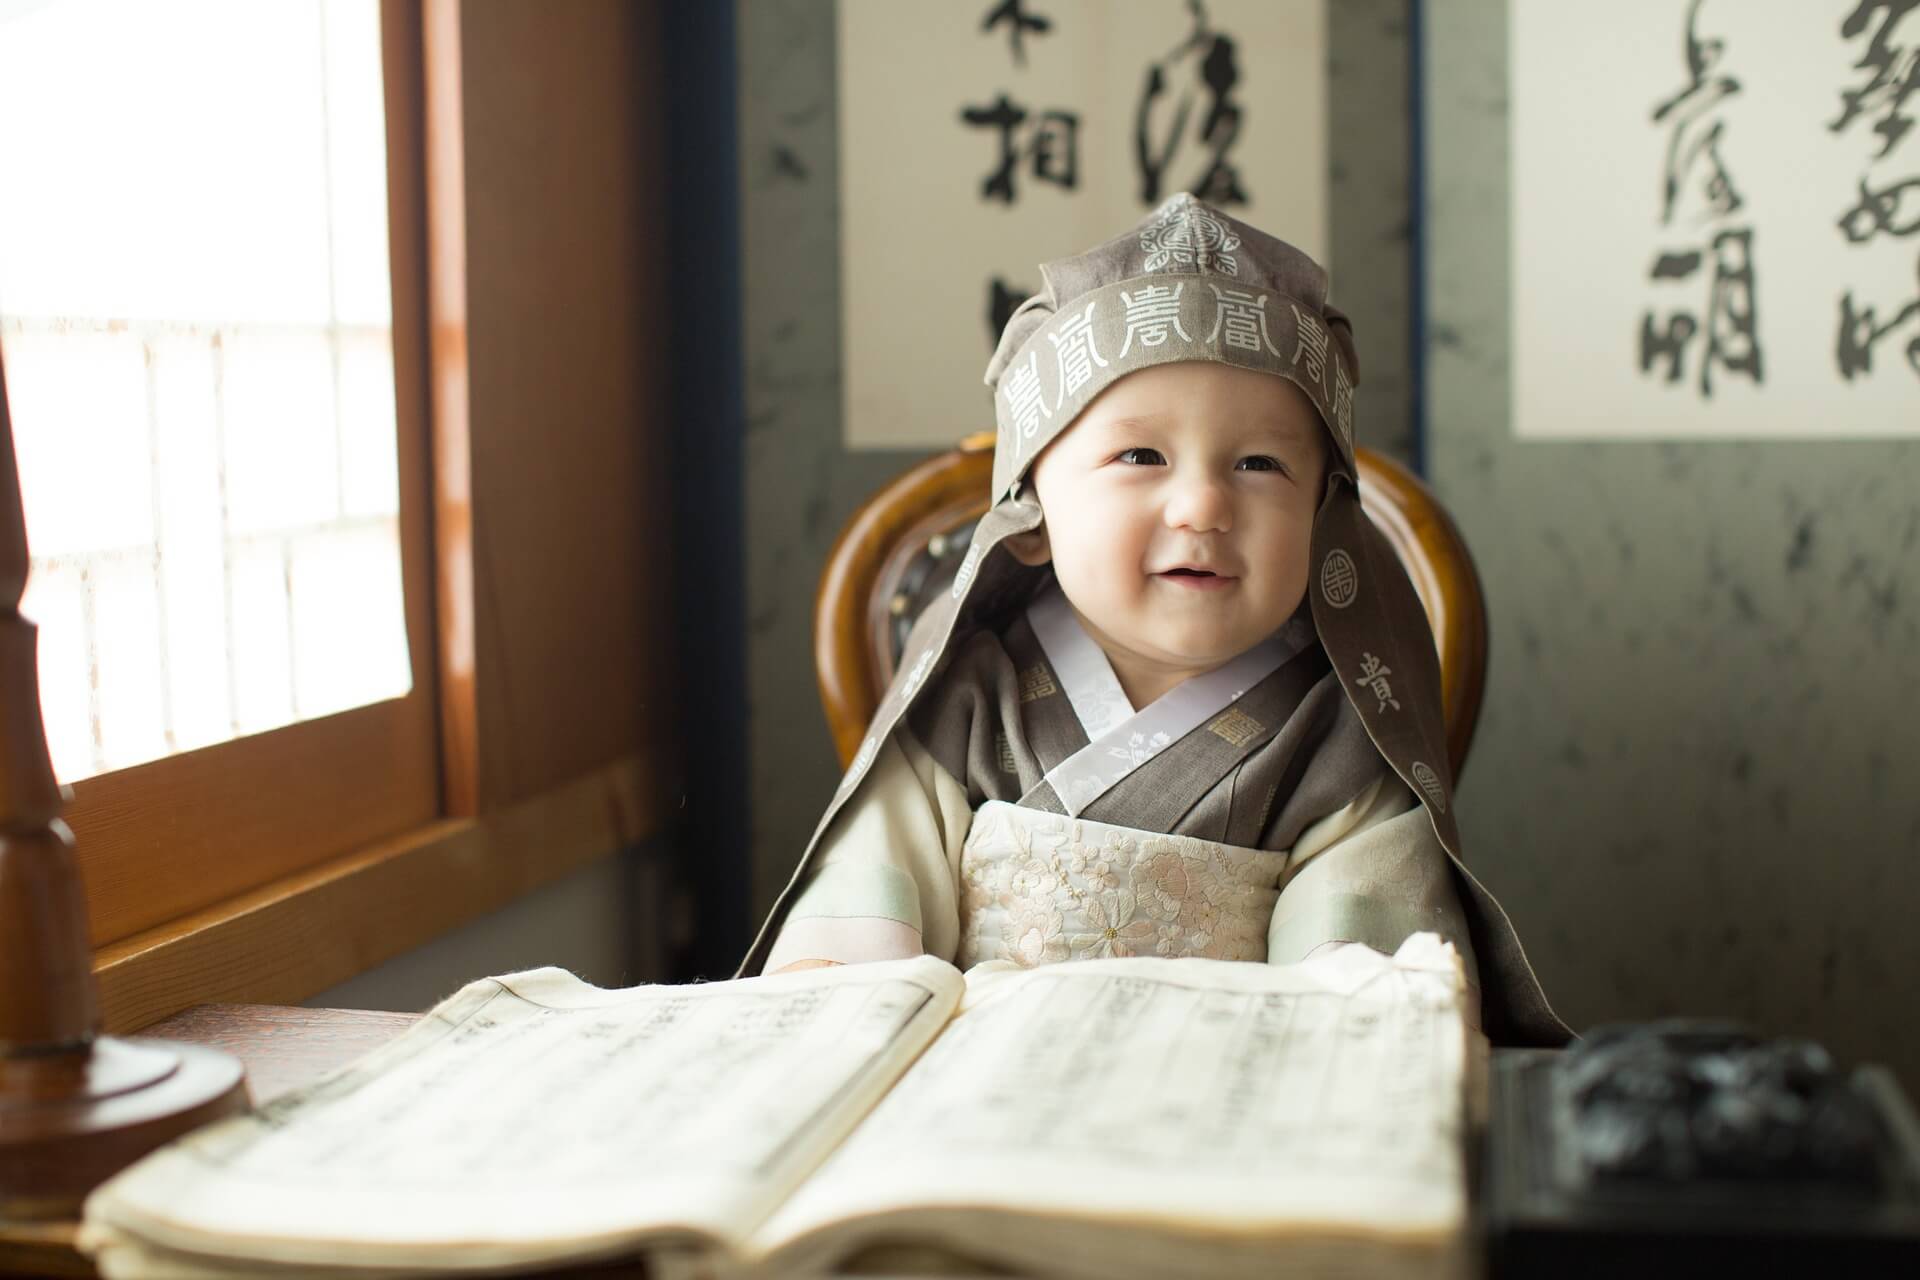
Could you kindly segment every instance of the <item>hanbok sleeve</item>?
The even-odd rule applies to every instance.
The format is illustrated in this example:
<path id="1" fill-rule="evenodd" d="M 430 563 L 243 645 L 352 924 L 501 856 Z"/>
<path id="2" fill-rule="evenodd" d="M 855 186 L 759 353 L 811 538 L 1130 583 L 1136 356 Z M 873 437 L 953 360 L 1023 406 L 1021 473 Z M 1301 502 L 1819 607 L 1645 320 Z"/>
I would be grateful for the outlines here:
<path id="1" fill-rule="evenodd" d="M 795 961 L 808 959 L 855 963 L 932 954 L 951 961 L 958 945 L 957 879 L 961 852 L 972 818 L 964 785 L 941 768 L 908 732 L 896 732 L 883 744 L 856 796 L 844 807 L 825 836 L 761 971 L 769 973 Z"/>
<path id="2" fill-rule="evenodd" d="M 1398 777 L 1386 772 L 1347 805 L 1306 828 L 1290 851 L 1268 932 L 1269 963 L 1293 963 L 1329 942 L 1358 942 L 1390 955 L 1410 933 L 1430 930 L 1453 944 L 1463 960 L 1467 984 L 1478 991 L 1475 959 L 1451 864 L 1424 810 Z"/>

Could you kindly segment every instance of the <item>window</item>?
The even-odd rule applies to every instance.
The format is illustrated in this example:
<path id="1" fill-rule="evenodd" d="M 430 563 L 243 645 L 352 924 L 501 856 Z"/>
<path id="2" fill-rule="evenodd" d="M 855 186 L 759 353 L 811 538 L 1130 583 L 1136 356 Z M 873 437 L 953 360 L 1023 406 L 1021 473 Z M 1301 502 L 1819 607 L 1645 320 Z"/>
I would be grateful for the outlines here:
<path id="1" fill-rule="evenodd" d="M 39 622 L 44 713 L 57 774 L 76 788 L 69 810 L 88 887 L 95 945 L 123 939 L 300 868 L 427 822 L 439 813 L 429 605 L 417 63 L 394 57 L 381 38 L 407 19 L 368 0 L 196 0 L 156 5 L 127 0 L 0 5 L 0 331 L 33 565 L 23 612 Z"/>
<path id="2" fill-rule="evenodd" d="M 66 782 L 407 693 L 411 686 L 401 585 L 379 14 L 374 0 L 149 5 L 114 0 L 67 0 L 0 16 L 0 175 L 17 197 L 0 203 L 0 324 L 33 566 L 22 611 L 40 625 L 42 708 L 56 774 Z"/>

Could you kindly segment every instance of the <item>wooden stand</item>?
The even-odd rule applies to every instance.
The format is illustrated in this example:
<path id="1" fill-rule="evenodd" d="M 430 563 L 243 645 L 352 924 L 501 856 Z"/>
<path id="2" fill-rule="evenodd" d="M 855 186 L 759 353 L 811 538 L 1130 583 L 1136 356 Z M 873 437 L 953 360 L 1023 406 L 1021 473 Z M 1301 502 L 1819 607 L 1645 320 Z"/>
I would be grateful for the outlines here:
<path id="1" fill-rule="evenodd" d="M 45 744 L 38 693 L 35 627 L 18 613 L 29 562 L 4 380 L 0 369 L 0 1222 L 73 1217 L 89 1189 L 143 1153 L 209 1120 L 244 1109 L 246 1096 L 241 1065 L 227 1054 L 193 1046 L 102 1037 L 92 977 L 86 911 L 71 832 L 59 818 L 64 803 Z"/>

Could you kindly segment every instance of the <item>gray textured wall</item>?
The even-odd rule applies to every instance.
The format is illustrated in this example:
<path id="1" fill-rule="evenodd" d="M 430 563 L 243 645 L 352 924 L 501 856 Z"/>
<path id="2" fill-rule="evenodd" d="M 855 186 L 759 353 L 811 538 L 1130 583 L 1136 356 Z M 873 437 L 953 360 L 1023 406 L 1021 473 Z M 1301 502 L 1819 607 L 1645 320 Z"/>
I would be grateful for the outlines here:
<path id="1" fill-rule="evenodd" d="M 908 452 L 849 452 L 841 447 L 834 7 L 831 0 L 737 0 L 747 428 L 746 473 L 752 841 L 755 916 L 771 904 L 840 774 L 821 714 L 812 673 L 811 611 L 819 570 L 843 521 L 866 496 L 922 455 Z M 1330 119 L 1336 142 L 1330 184 L 1334 297 L 1354 316 L 1362 355 L 1362 439 L 1404 458 L 1411 439 L 1408 368 L 1407 46 L 1405 0 L 1343 0 L 1330 6 Z"/>
<path id="2" fill-rule="evenodd" d="M 813 677 L 811 613 L 819 572 L 838 530 L 861 500 L 922 455 L 908 452 L 848 451 L 842 447 L 839 318 L 838 176 L 835 98 L 835 32 L 832 0 L 737 0 L 747 443 L 745 464 L 751 837 L 755 921 L 771 905 L 833 790 L 840 772 L 824 722 Z"/>
<path id="3" fill-rule="evenodd" d="M 1360 369 L 1356 426 L 1360 443 L 1408 463 L 1414 448 L 1413 390 L 1409 354 L 1413 329 L 1410 294 L 1410 138 L 1408 0 L 1329 0 L 1328 27 L 1329 156 L 1331 299 L 1353 319 Z"/>
<path id="4" fill-rule="evenodd" d="M 1920 962 L 1920 785 L 1920 676 L 1910 659 L 1920 635 L 1920 444 L 1554 444 L 1515 441 L 1508 412 L 1508 161 L 1504 0 L 1454 0 L 1431 7 L 1424 62 L 1428 117 L 1428 454 L 1432 478 L 1473 546 L 1491 601 L 1493 655 L 1489 695 L 1459 801 L 1469 854 L 1510 909 L 1556 1005 L 1575 1024 L 1680 1011 L 1735 1014 L 1768 1028 L 1814 1034 L 1844 1055 L 1888 1059 L 1920 1087 L 1920 1024 L 1912 1017 Z"/>
<path id="5" fill-rule="evenodd" d="M 614 987 L 665 980 L 665 915 L 667 846 L 663 840 L 612 854 L 474 921 L 305 1000 L 307 1007 L 423 1011 L 476 978 L 557 964 L 596 985 Z"/>

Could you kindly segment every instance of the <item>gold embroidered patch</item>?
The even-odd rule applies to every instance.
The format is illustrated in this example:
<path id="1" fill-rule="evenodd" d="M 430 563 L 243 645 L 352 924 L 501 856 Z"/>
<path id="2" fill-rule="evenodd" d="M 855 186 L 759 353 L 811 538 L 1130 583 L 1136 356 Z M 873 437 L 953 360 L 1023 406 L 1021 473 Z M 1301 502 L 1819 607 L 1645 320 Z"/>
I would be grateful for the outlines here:
<path id="1" fill-rule="evenodd" d="M 1241 746 L 1263 732 L 1265 725 L 1235 706 L 1229 709 L 1207 726 L 1208 730 L 1233 746 Z"/>
<path id="2" fill-rule="evenodd" d="M 1008 736 L 1004 732 L 995 735 L 995 747 L 998 763 L 1002 772 L 1011 775 L 1017 775 L 1018 769 Z"/>
<path id="3" fill-rule="evenodd" d="M 1021 673 L 1019 677 L 1019 702 L 1024 703 L 1058 693 L 1058 688 L 1046 666 L 1036 665 Z"/>

